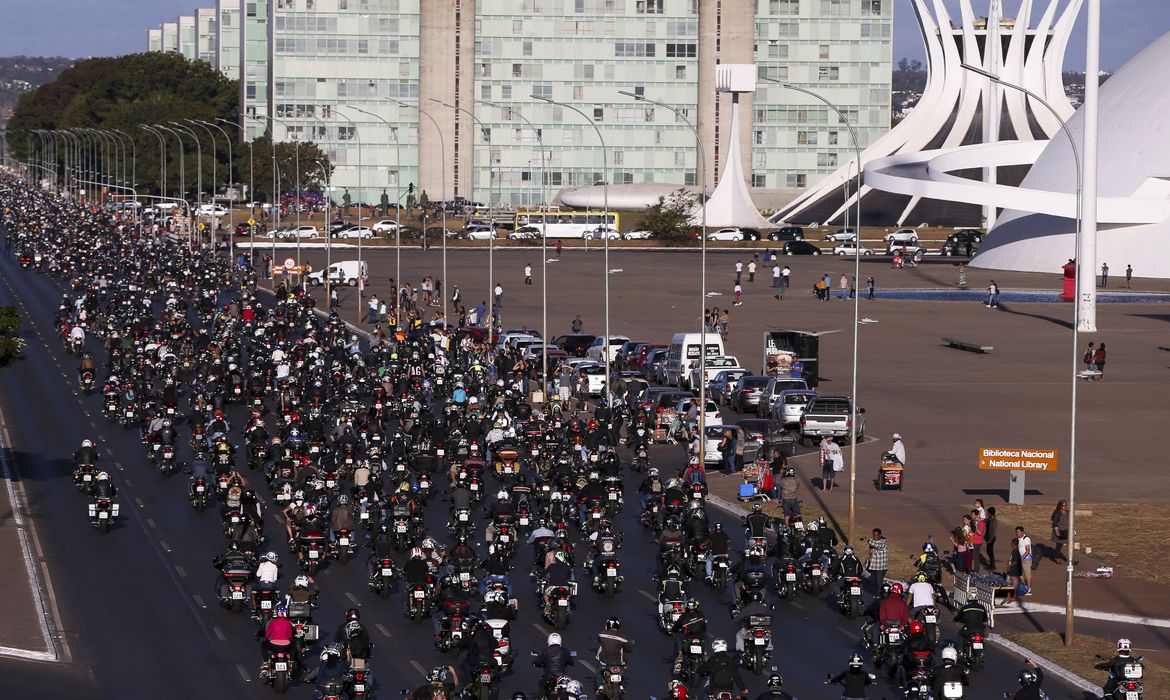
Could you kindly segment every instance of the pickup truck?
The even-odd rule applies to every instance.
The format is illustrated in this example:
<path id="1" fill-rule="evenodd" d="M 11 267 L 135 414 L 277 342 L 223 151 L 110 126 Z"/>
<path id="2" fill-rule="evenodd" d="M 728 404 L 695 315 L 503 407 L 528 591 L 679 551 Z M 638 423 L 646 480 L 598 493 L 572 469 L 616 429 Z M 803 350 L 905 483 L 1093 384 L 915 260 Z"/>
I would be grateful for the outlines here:
<path id="1" fill-rule="evenodd" d="M 839 440 L 850 436 L 851 402 L 850 397 L 816 397 L 808 403 L 800 419 L 800 441 L 802 445 L 812 446 L 816 444 L 820 438 L 830 435 Z M 858 408 L 857 438 L 859 442 L 864 435 L 864 408 Z"/>

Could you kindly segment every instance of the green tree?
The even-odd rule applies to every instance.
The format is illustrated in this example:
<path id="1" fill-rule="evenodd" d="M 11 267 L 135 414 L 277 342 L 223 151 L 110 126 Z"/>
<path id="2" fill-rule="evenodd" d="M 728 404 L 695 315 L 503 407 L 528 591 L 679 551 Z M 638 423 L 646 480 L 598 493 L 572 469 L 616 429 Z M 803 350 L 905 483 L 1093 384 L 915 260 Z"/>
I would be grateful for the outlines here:
<path id="1" fill-rule="evenodd" d="M 688 241 L 687 231 L 690 226 L 690 216 L 696 205 L 696 197 L 682 188 L 664 196 L 660 196 L 655 204 L 647 208 L 643 221 L 643 227 L 651 233 L 652 238 L 672 244 L 684 243 Z"/>
<path id="2" fill-rule="evenodd" d="M 292 192 L 296 190 L 297 163 L 299 159 L 299 175 L 302 190 L 323 192 L 327 181 L 324 176 L 332 174 L 333 169 L 325 152 L 313 142 L 277 142 L 275 150 L 279 192 Z M 269 134 L 254 139 L 250 152 L 246 144 L 242 146 L 233 146 L 237 171 L 246 183 L 250 174 L 255 190 L 253 200 L 270 202 L 273 198 L 272 149 Z"/>

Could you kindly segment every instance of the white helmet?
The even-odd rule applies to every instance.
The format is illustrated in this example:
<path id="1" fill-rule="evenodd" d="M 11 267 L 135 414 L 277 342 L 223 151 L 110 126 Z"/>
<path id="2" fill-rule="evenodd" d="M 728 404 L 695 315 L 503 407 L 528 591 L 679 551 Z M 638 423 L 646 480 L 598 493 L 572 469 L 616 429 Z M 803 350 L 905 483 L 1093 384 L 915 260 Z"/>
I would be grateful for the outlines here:
<path id="1" fill-rule="evenodd" d="M 263 554 L 261 558 L 265 561 L 276 564 L 277 560 L 277 553 L 270 551 Z"/>
<path id="2" fill-rule="evenodd" d="M 1123 653 L 1123 652 L 1127 654 L 1131 652 L 1131 641 L 1127 638 L 1120 638 L 1117 643 L 1117 653 Z"/>
<path id="3" fill-rule="evenodd" d="M 82 447 L 89 448 L 93 446 L 92 440 L 86 439 L 82 441 Z"/>
<path id="4" fill-rule="evenodd" d="M 109 475 L 105 471 L 99 472 L 96 478 L 99 481 L 105 481 L 109 479 Z"/>
<path id="5" fill-rule="evenodd" d="M 562 640 L 560 633 L 553 632 L 548 635 L 547 642 L 547 646 L 561 645 Z"/>
<path id="6" fill-rule="evenodd" d="M 309 577 L 306 575 L 298 575 L 294 581 L 294 588 L 308 588 L 310 584 Z"/>
<path id="7" fill-rule="evenodd" d="M 947 645 L 941 652 L 941 658 L 943 662 L 950 662 L 955 663 L 958 659 L 958 653 L 955 647 L 951 645 Z"/>
<path id="8" fill-rule="evenodd" d="M 499 501 L 507 502 L 509 500 L 510 496 L 506 489 L 501 488 L 501 490 L 497 493 L 497 497 Z"/>
<path id="9" fill-rule="evenodd" d="M 415 547 L 410 550 L 409 555 L 411 559 L 419 559 L 424 557 L 423 550 L 419 547 Z"/>
<path id="10" fill-rule="evenodd" d="M 715 653 L 726 652 L 728 647 L 727 642 L 720 638 L 716 638 L 712 643 L 712 652 Z"/>

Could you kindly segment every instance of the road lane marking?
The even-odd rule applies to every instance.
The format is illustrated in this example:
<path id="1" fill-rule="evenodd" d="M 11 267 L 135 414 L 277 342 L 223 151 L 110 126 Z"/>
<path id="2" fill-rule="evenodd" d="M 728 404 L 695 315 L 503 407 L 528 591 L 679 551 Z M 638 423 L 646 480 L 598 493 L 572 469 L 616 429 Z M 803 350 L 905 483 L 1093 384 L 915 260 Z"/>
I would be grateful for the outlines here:
<path id="1" fill-rule="evenodd" d="M 377 623 L 375 626 L 382 634 L 388 638 L 392 638 L 391 634 L 381 623 Z"/>
<path id="2" fill-rule="evenodd" d="M 595 673 L 597 668 L 587 661 L 581 660 L 578 662 L 584 667 L 591 672 Z"/>
<path id="3" fill-rule="evenodd" d="M 657 597 L 646 591 L 639 588 L 638 592 L 652 602 L 658 603 Z"/>
<path id="4" fill-rule="evenodd" d="M 175 569 L 177 574 L 182 578 L 186 578 L 187 574 L 182 566 L 176 564 Z"/>
<path id="5" fill-rule="evenodd" d="M 146 518 L 146 521 L 149 526 L 153 529 L 157 529 L 156 523 L 150 518 Z"/>
<path id="6" fill-rule="evenodd" d="M 203 608 L 207 607 L 201 596 L 197 594 L 193 594 L 192 597 L 196 604 Z"/>
<path id="7" fill-rule="evenodd" d="M 360 601 L 356 597 L 352 592 L 346 590 L 345 594 L 348 599 L 356 605 L 361 605 Z"/>
<path id="8" fill-rule="evenodd" d="M 246 682 L 251 682 L 251 678 L 248 673 L 245 667 L 241 664 L 236 664 L 236 668 L 240 675 L 242 679 Z"/>
<path id="9" fill-rule="evenodd" d="M 219 626 L 213 626 L 213 632 L 220 641 L 222 642 L 226 641 L 226 637 L 222 631 Z"/>
<path id="10" fill-rule="evenodd" d="M 548 629 L 539 624 L 540 623 L 531 623 L 533 628 L 537 630 L 541 634 L 546 636 L 550 633 Z"/>
<path id="11" fill-rule="evenodd" d="M 165 541 L 161 540 L 159 540 L 159 544 L 163 550 L 167 552 L 171 552 L 171 550 L 169 546 Z"/>
<path id="12" fill-rule="evenodd" d="M 416 669 L 419 673 L 424 679 L 427 677 L 427 673 L 418 661 L 414 660 L 411 660 L 410 663 L 414 669 Z"/>

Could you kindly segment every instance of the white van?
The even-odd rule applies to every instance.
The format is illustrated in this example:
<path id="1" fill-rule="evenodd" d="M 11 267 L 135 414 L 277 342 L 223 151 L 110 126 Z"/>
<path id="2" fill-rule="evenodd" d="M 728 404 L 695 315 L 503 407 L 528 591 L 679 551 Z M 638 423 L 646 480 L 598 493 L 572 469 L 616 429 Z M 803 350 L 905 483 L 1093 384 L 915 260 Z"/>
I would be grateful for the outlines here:
<path id="1" fill-rule="evenodd" d="M 701 333 L 675 333 L 667 352 L 667 358 L 665 364 L 665 384 L 673 386 L 684 387 L 690 372 L 700 357 Z M 705 357 L 714 357 L 724 355 L 724 346 L 721 336 L 717 333 L 706 333 Z"/>
<path id="2" fill-rule="evenodd" d="M 363 283 L 368 281 L 368 265 L 366 261 L 348 260 L 332 263 L 328 268 L 310 273 L 306 278 L 308 283 L 317 286 L 323 286 L 326 281 L 325 276 L 327 272 L 329 283 L 356 286 L 360 275 Z"/>

